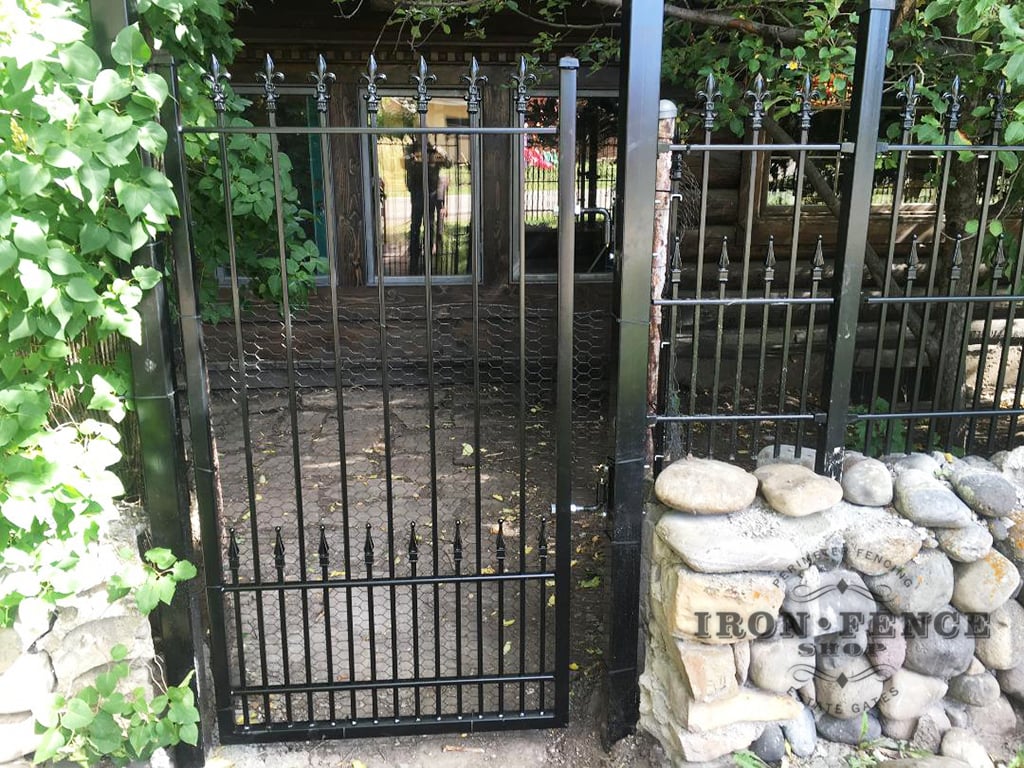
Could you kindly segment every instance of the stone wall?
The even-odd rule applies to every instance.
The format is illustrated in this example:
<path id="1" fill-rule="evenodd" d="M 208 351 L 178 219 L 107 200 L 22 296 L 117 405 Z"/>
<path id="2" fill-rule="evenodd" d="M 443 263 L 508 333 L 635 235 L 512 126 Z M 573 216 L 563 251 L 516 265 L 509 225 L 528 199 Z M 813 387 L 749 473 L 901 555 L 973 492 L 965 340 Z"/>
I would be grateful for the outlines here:
<path id="1" fill-rule="evenodd" d="M 948 764 L 991 768 L 990 755 L 1004 753 L 1017 727 L 1012 701 L 1024 702 L 1024 609 L 1018 599 L 1024 568 L 1024 447 L 986 460 L 938 454 L 887 457 L 881 461 L 854 454 L 846 458 L 842 484 L 812 472 L 813 456 L 776 459 L 764 452 L 754 473 L 717 461 L 686 458 L 666 467 L 655 482 L 655 500 L 648 505 L 645 588 L 646 662 L 641 680 L 641 727 L 659 739 L 675 765 L 714 760 L 748 747 L 770 762 L 781 760 L 787 744 L 795 756 L 810 756 L 819 738 L 854 745 L 882 734 L 952 758 Z"/>
<path id="2" fill-rule="evenodd" d="M 136 528 L 129 516 L 112 527 L 75 571 L 82 579 L 76 596 L 67 600 L 57 609 L 39 600 L 26 600 L 19 607 L 17 621 L 12 628 L 0 628 L 0 766 L 29 766 L 39 738 L 35 731 L 36 714 L 49 706 L 56 692 L 72 696 L 90 683 L 111 664 L 110 650 L 119 643 L 126 646 L 132 673 L 126 684 L 129 689 L 142 685 L 152 690 L 155 652 L 148 619 L 140 614 L 130 601 L 120 600 L 112 604 L 107 600 L 107 585 L 112 575 L 124 567 L 125 558 L 137 557 Z"/>

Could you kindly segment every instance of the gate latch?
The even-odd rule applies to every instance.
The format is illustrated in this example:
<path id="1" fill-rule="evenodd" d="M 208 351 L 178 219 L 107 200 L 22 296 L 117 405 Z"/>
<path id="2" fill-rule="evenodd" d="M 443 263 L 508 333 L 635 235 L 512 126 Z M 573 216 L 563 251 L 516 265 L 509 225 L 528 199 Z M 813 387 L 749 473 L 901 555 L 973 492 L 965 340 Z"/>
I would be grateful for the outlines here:
<path id="1" fill-rule="evenodd" d="M 574 502 L 570 504 L 570 513 L 578 513 L 582 512 L 587 513 L 599 512 L 603 515 L 606 514 L 606 507 L 608 499 L 609 469 L 609 464 L 606 463 L 599 466 L 597 469 L 598 476 L 595 488 L 595 500 L 593 504 L 578 504 Z M 552 502 L 551 509 L 553 516 L 557 510 L 557 505 Z"/>

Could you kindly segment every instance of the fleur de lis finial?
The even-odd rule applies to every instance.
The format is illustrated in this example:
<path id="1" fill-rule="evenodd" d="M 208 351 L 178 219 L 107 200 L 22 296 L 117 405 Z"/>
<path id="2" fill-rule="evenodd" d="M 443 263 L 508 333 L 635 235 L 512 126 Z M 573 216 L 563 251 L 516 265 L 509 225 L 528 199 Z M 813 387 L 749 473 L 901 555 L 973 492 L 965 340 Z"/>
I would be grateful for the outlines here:
<path id="1" fill-rule="evenodd" d="M 521 55 L 517 71 L 510 76 L 514 86 L 516 98 L 515 103 L 515 109 L 518 114 L 525 115 L 527 104 L 529 88 L 537 83 L 537 79 L 536 75 L 528 71 L 526 57 Z"/>
<path id="2" fill-rule="evenodd" d="M 467 83 L 467 92 L 464 97 L 467 104 L 467 110 L 470 115 L 479 112 L 482 95 L 481 86 L 487 83 L 487 77 L 479 74 L 479 63 L 474 56 L 471 60 L 469 75 L 462 75 L 462 80 Z"/>
<path id="3" fill-rule="evenodd" d="M 367 109 L 368 113 L 373 114 L 378 111 L 381 102 L 381 98 L 378 91 L 378 84 L 386 81 L 386 76 L 378 71 L 378 65 L 375 57 L 371 54 L 369 58 L 366 72 L 361 74 L 361 78 L 366 84 L 366 93 L 364 97 L 367 103 Z"/>
<path id="4" fill-rule="evenodd" d="M 698 102 L 703 102 L 704 106 L 703 124 L 706 131 L 712 130 L 718 115 L 716 101 L 722 100 L 722 94 L 718 87 L 717 82 L 713 74 L 709 73 L 707 77 L 704 89 L 697 91 Z"/>
<path id="5" fill-rule="evenodd" d="M 960 77 L 957 74 L 954 78 L 949 91 L 943 94 L 941 98 L 947 103 L 947 111 L 948 129 L 951 133 L 956 131 L 958 127 L 963 104 L 966 97 L 961 91 L 962 86 Z"/>
<path id="6" fill-rule="evenodd" d="M 909 130 L 913 128 L 918 101 L 920 97 L 916 90 L 917 86 L 915 75 L 911 74 L 908 78 L 904 89 L 897 94 L 896 98 L 905 104 L 902 113 L 902 129 Z"/>
<path id="7" fill-rule="evenodd" d="M 275 112 L 278 98 L 277 84 L 284 81 L 284 74 L 276 70 L 273 59 L 267 53 L 264 63 L 264 70 L 256 73 L 257 80 L 263 83 L 265 98 L 265 107 L 267 112 Z"/>
<path id="8" fill-rule="evenodd" d="M 411 76 L 412 81 L 416 83 L 416 90 L 417 96 L 416 100 L 417 110 L 420 114 L 426 114 L 428 108 L 428 104 L 431 98 L 428 92 L 428 85 L 436 81 L 436 75 L 429 72 L 425 59 L 421 56 L 419 62 L 417 73 Z"/>
<path id="9" fill-rule="evenodd" d="M 962 246 L 963 234 L 957 234 L 954 246 L 954 250 L 951 259 L 951 272 L 950 276 L 952 281 L 960 280 L 963 261 Z"/>
<path id="10" fill-rule="evenodd" d="M 1005 116 L 1005 102 L 1007 87 L 1007 82 L 1005 78 L 1000 78 L 996 88 L 995 92 L 988 95 L 988 99 L 992 102 L 992 127 L 993 131 L 998 131 L 1002 128 Z"/>
<path id="11" fill-rule="evenodd" d="M 820 98 L 820 92 L 813 88 L 810 73 L 804 75 L 802 86 L 794 93 L 794 97 L 800 99 L 800 126 L 801 130 L 809 130 L 811 126 L 811 116 L 812 101 Z"/>
<path id="12" fill-rule="evenodd" d="M 311 72 L 309 76 L 314 84 L 315 88 L 316 107 L 319 112 L 326 113 L 328 109 L 328 105 L 330 98 L 329 86 L 335 82 L 336 78 L 333 72 L 327 72 L 327 66 L 326 61 L 323 55 L 319 55 L 317 59 L 317 68 L 315 72 Z"/>
<path id="13" fill-rule="evenodd" d="M 215 55 L 211 55 L 210 70 L 202 75 L 202 80 L 210 87 L 212 102 L 214 107 L 217 112 L 224 112 L 226 105 L 226 91 L 225 86 L 231 79 L 231 75 L 226 69 L 222 69 L 221 63 Z"/>
<path id="14" fill-rule="evenodd" d="M 765 90 L 765 84 L 763 76 L 759 73 L 755 78 L 753 88 L 745 92 L 744 97 L 752 101 L 751 120 L 751 126 L 753 130 L 758 130 L 763 127 L 765 104 L 765 100 L 770 97 L 770 93 Z"/>

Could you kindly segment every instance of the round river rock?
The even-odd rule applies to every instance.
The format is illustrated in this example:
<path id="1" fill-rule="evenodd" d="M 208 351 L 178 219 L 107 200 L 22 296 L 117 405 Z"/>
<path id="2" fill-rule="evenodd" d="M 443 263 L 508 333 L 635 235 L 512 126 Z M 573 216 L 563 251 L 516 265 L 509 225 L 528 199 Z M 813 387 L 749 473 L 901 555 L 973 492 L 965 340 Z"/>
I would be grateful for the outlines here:
<path id="1" fill-rule="evenodd" d="M 748 506 L 756 496 L 758 484 L 757 479 L 742 469 L 720 461 L 687 457 L 674 462 L 663 470 L 655 482 L 655 494 L 662 503 L 676 510 L 698 514 L 725 514 L 738 511 Z"/>

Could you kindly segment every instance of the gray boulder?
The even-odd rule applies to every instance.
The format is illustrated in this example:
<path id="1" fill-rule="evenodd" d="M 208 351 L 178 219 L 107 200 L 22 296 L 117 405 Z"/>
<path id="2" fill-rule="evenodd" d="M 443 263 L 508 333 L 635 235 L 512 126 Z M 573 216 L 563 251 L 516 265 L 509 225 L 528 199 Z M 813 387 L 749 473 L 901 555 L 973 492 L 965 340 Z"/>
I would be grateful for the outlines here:
<path id="1" fill-rule="evenodd" d="M 910 627 L 911 631 L 908 637 L 905 664 L 907 668 L 923 675 L 947 680 L 967 670 L 974 658 L 975 641 L 966 618 L 951 606 L 947 606 L 929 618 L 927 627 Z"/>
<path id="2" fill-rule="evenodd" d="M 865 458 L 845 468 L 842 479 L 843 496 L 845 500 L 852 504 L 883 507 L 891 503 L 894 495 L 893 478 L 888 468 L 879 459 Z"/>
<path id="3" fill-rule="evenodd" d="M 971 510 L 955 493 L 927 472 L 916 469 L 908 469 L 897 476 L 895 483 L 895 506 L 903 515 L 916 524 L 936 528 L 960 528 L 972 522 Z"/>
<path id="4" fill-rule="evenodd" d="M 866 584 L 879 600 L 894 614 L 923 612 L 934 613 L 950 603 L 954 588 L 954 573 L 952 564 L 944 554 L 935 550 L 924 550 L 901 568 L 878 576 L 865 577 Z"/>

